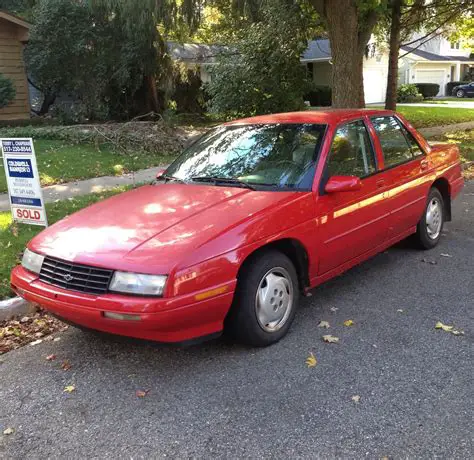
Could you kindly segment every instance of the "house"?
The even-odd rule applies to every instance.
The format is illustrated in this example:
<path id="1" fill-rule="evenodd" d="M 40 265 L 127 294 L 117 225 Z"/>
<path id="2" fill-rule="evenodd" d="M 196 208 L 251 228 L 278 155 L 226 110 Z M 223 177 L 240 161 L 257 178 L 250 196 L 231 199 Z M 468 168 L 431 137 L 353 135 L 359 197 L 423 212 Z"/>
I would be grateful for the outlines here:
<path id="1" fill-rule="evenodd" d="M 384 102 L 387 84 L 388 62 L 388 53 L 384 48 L 376 46 L 375 43 L 369 43 L 367 56 L 363 59 L 363 70 L 365 102 L 370 103 Z M 331 86 L 332 76 L 332 59 L 330 43 L 328 39 L 309 40 L 308 47 L 301 58 L 301 62 L 307 66 L 309 73 L 316 84 Z"/>
<path id="2" fill-rule="evenodd" d="M 220 45 L 212 45 L 188 43 L 180 43 L 169 41 L 166 44 L 168 53 L 173 61 L 180 62 L 190 68 L 194 68 L 199 71 L 201 82 L 206 83 L 212 79 L 209 72 L 209 67 L 215 64 L 217 56 L 227 50 L 227 47 Z"/>
<path id="3" fill-rule="evenodd" d="M 12 80 L 16 90 L 16 95 L 14 100 L 7 106 L 0 109 L 0 121 L 9 120 L 28 119 L 30 116 L 30 111 L 27 76 L 23 59 L 23 48 L 28 39 L 30 25 L 21 19 L 4 11 L 0 10 L 0 73 Z"/>
<path id="4" fill-rule="evenodd" d="M 440 85 L 438 96 L 450 96 L 450 94 L 446 94 L 446 84 L 451 81 L 461 81 L 474 79 L 474 56 L 471 56 L 470 50 L 461 46 L 459 42 L 452 42 L 440 36 L 435 36 L 425 42 L 421 40 L 413 44 L 415 48 L 408 46 L 403 46 L 400 52 L 399 69 L 399 83 L 435 83 Z M 421 45 L 417 47 L 420 41 Z"/>

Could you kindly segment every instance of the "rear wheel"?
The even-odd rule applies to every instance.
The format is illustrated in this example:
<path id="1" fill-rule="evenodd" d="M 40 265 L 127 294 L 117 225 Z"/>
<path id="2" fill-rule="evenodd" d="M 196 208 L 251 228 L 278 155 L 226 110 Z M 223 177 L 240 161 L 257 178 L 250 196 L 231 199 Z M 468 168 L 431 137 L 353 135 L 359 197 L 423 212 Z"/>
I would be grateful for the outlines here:
<path id="1" fill-rule="evenodd" d="M 430 249 L 436 246 L 440 239 L 445 219 L 444 204 L 443 198 L 440 192 L 437 188 L 432 188 L 430 191 L 424 213 L 417 226 L 417 239 L 420 246 L 424 249 Z"/>
<path id="2" fill-rule="evenodd" d="M 246 264 L 239 279 L 233 305 L 226 321 L 226 332 L 230 333 L 233 338 L 242 343 L 254 346 L 267 346 L 280 340 L 287 332 L 294 318 L 299 297 L 298 282 L 296 271 L 291 261 L 283 254 L 277 251 L 270 250 L 261 253 Z"/>
<path id="3" fill-rule="evenodd" d="M 459 90 L 457 90 L 456 95 L 459 98 L 464 98 L 465 94 L 463 90 L 461 89 Z"/>

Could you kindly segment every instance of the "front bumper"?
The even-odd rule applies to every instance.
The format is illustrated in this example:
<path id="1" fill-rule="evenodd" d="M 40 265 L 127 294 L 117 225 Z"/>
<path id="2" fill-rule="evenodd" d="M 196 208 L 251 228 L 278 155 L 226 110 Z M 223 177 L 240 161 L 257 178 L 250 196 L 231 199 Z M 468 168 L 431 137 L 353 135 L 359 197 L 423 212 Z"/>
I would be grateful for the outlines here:
<path id="1" fill-rule="evenodd" d="M 169 298 L 154 298 L 122 295 L 116 294 L 92 295 L 66 290 L 40 281 L 36 275 L 27 271 L 21 266 L 17 266 L 11 273 L 11 287 L 19 295 L 29 301 L 36 303 L 53 314 L 79 326 L 108 333 L 141 339 L 171 343 L 189 341 L 204 336 L 216 334 L 222 331 L 225 317 L 231 305 L 236 284 L 235 280 L 223 285 L 213 287 L 224 293 L 201 301 L 194 299 L 198 292 L 188 295 Z M 104 312 L 138 315 L 140 320 L 118 320 L 104 317 Z"/>

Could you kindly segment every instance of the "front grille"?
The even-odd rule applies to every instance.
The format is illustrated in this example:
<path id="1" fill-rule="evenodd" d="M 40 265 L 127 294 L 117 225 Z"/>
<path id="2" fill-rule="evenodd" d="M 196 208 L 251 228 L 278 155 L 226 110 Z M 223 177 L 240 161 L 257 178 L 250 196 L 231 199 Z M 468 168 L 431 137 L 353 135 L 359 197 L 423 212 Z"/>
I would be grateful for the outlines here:
<path id="1" fill-rule="evenodd" d="M 99 268 L 62 261 L 51 257 L 45 257 L 40 271 L 39 278 L 41 281 L 69 290 L 78 291 L 93 294 L 100 294 L 108 292 L 109 283 L 113 274 L 112 270 Z"/>

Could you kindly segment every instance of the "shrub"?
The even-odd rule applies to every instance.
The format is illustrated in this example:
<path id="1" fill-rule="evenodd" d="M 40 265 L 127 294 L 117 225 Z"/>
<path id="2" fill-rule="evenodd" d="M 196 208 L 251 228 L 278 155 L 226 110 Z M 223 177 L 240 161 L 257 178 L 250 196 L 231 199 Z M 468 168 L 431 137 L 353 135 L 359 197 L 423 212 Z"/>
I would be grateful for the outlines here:
<path id="1" fill-rule="evenodd" d="M 327 86 L 319 85 L 314 85 L 304 96 L 304 101 L 309 101 L 311 106 L 331 106 L 332 100 L 332 91 L 331 87 Z"/>
<path id="2" fill-rule="evenodd" d="M 466 81 L 451 81 L 453 82 L 448 82 L 446 85 L 446 95 L 451 96 L 452 94 L 453 88 L 459 85 L 462 85 L 470 83 Z"/>
<path id="3" fill-rule="evenodd" d="M 438 94 L 440 86 L 440 85 L 433 83 L 417 83 L 414 85 L 418 88 L 418 92 L 422 94 L 423 98 L 430 98 L 434 97 Z"/>
<path id="4" fill-rule="evenodd" d="M 0 73 L 0 109 L 7 106 L 16 96 L 16 90 L 11 80 Z"/>
<path id="5" fill-rule="evenodd" d="M 417 86 L 414 84 L 403 84 L 398 87 L 397 92 L 397 102 L 409 102 L 407 103 L 415 102 L 419 102 L 423 100 L 423 96 L 419 92 Z"/>

